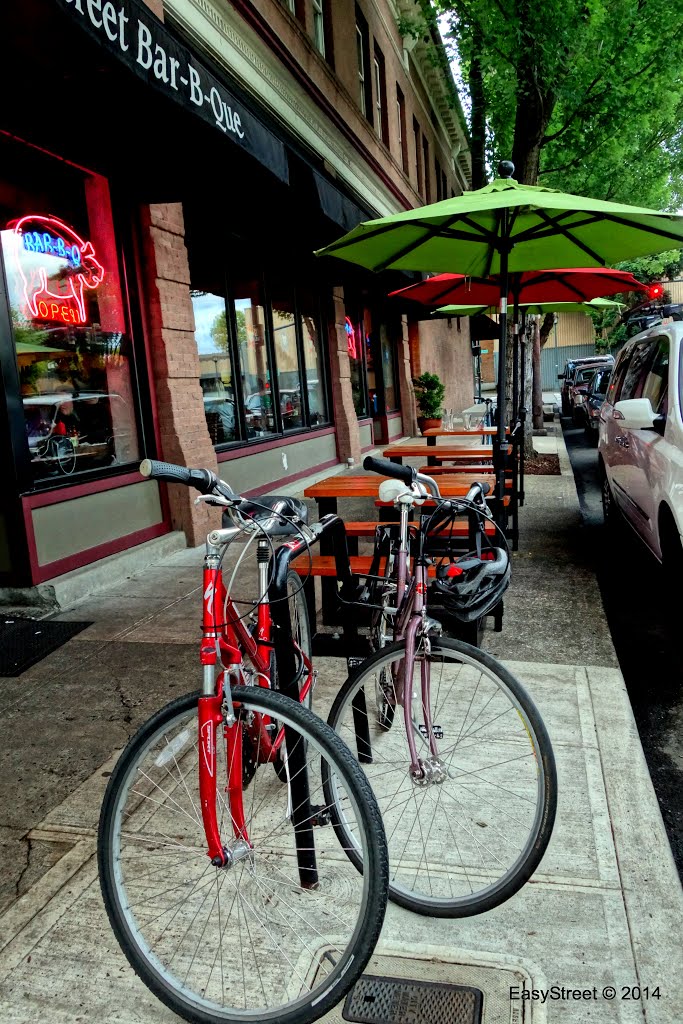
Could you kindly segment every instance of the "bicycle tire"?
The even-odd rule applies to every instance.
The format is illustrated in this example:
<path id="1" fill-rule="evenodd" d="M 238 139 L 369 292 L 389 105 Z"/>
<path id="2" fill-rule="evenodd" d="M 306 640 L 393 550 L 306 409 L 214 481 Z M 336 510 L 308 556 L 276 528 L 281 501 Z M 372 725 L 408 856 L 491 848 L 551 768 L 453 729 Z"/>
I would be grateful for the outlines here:
<path id="1" fill-rule="evenodd" d="M 308 1024 L 330 1010 L 356 982 L 372 954 L 382 926 L 387 901 L 388 861 L 381 817 L 369 785 L 349 751 L 327 725 L 298 703 L 260 687 L 239 687 L 232 696 L 248 713 L 267 714 L 296 732 L 295 742 L 304 741 L 310 772 L 315 772 L 318 759 L 326 766 L 337 800 L 345 792 L 347 801 L 344 833 L 335 825 L 313 829 L 322 888 L 301 888 L 286 872 L 296 861 L 288 788 L 278 783 L 269 765 L 260 765 L 250 782 L 251 816 L 248 821 L 255 850 L 228 870 L 209 863 L 201 820 L 190 794 L 192 777 L 196 775 L 196 712 L 198 692 L 179 698 L 153 716 L 130 740 L 112 774 L 104 798 L 98 836 L 98 860 L 103 898 L 112 928 L 130 965 L 153 993 L 183 1019 L 203 1024 L 226 1024 L 262 1021 L 280 1024 Z M 280 821 L 263 808 L 262 793 L 283 797 L 287 808 Z M 227 916 L 219 898 L 227 878 L 235 891 Z M 354 847 L 354 861 L 342 854 L 337 840 L 350 834 Z M 270 973 L 265 979 L 246 968 L 261 955 Z M 199 916 L 203 927 L 190 961 L 190 942 Z M 216 896 L 208 914 L 200 915 L 209 896 L 201 893 L 215 888 Z M 211 940 L 218 929 L 221 981 L 216 978 L 218 949 Z M 157 909 L 172 900 L 167 925 Z M 208 880 L 201 890 L 190 884 L 193 874 Z M 223 962 L 236 965 L 226 981 Z M 258 846 L 259 815 L 266 834 Z M 297 929 L 305 933 L 298 949 L 294 936 Z M 158 764 L 163 788 L 154 786 Z M 282 974 L 282 999 L 274 995 Z M 171 875 L 169 865 L 176 860 L 179 874 Z M 349 933 L 345 946 L 335 933 Z M 277 827 L 293 834 L 280 839 Z M 155 799 L 148 798 L 136 788 L 147 789 Z M 265 788 L 258 793 L 254 788 L 261 779 Z M 167 818 L 180 833 L 168 830 Z M 317 780 L 311 799 L 323 784 Z M 204 955 L 204 967 L 195 961 Z"/>
<path id="2" fill-rule="evenodd" d="M 306 655 L 311 662 L 312 658 L 312 643 L 310 625 L 307 606 L 303 591 L 303 582 L 297 573 L 290 570 L 287 575 L 287 585 L 290 604 L 290 612 L 292 627 L 292 636 L 298 646 Z M 312 706 L 313 693 L 311 688 L 302 704 L 310 710 Z"/>
<path id="3" fill-rule="evenodd" d="M 383 815 L 389 848 L 390 870 L 389 899 L 409 910 L 432 917 L 466 917 L 492 909 L 513 896 L 536 870 L 551 838 L 557 803 L 557 778 L 551 742 L 539 712 L 519 681 L 490 655 L 463 642 L 444 638 L 430 638 L 430 664 L 454 666 L 453 683 L 446 685 L 446 670 L 435 691 L 436 676 L 430 679 L 433 729 L 444 734 L 438 742 L 442 764 L 450 753 L 443 781 L 419 787 L 411 780 L 402 704 L 397 700 L 397 714 L 391 732 L 372 726 L 376 719 L 374 706 L 375 676 L 405 656 L 405 643 L 392 644 L 368 659 L 341 686 L 327 720 L 357 756 L 373 788 Z M 501 834 L 512 850 L 503 849 L 509 861 L 502 873 L 490 852 Z M 508 726 L 502 719 L 511 709 L 518 712 L 510 721 L 510 737 L 501 733 Z M 426 748 L 427 741 L 414 716 L 414 734 Z M 467 686 L 474 693 L 467 704 Z M 502 829 L 507 822 L 510 838 Z M 353 850 L 346 844 L 347 853 L 353 857 Z"/>

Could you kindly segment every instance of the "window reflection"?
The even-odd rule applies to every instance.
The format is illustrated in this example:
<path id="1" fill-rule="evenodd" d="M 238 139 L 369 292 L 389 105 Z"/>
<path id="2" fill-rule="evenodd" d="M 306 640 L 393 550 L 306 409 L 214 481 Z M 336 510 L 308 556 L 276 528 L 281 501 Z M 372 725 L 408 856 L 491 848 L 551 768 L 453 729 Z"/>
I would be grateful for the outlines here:
<path id="1" fill-rule="evenodd" d="M 140 458 L 131 371 L 132 349 L 125 317 L 107 183 L 105 179 L 63 166 L 57 216 L 37 210 L 31 202 L 31 176 L 37 173 L 33 163 L 21 165 L 24 157 L 17 152 L 17 159 L 8 163 L 19 177 L 22 186 L 5 192 L 17 199 L 12 208 L 0 207 L 0 217 L 6 225 L 0 236 L 30 461 L 35 481 L 59 477 L 91 469 L 132 462 Z"/>
<path id="2" fill-rule="evenodd" d="M 347 338 L 347 349 L 349 358 L 352 395 L 355 410 L 358 417 L 363 417 L 368 415 L 366 397 L 364 349 L 365 345 L 365 337 L 362 319 L 347 317 L 345 319 L 345 327 Z"/>
<path id="3" fill-rule="evenodd" d="M 300 299 L 300 321 L 303 344 L 304 368 L 310 423 L 312 427 L 327 421 L 327 411 L 324 382 L 324 369 L 319 332 L 318 305 L 316 297 L 310 292 L 301 290 Z"/>
<path id="4" fill-rule="evenodd" d="M 381 324 L 380 329 L 380 346 L 382 366 L 382 373 L 384 389 L 384 395 L 385 411 L 389 412 L 397 410 L 398 406 L 395 383 L 394 362 L 394 354 L 388 330 L 385 324 Z"/>
<path id="5" fill-rule="evenodd" d="M 298 428 L 304 426 L 304 411 L 302 403 L 301 385 L 292 289 L 278 283 L 273 291 L 272 310 L 273 334 L 278 381 L 280 408 L 283 431 Z"/>
<path id="6" fill-rule="evenodd" d="M 248 438 L 271 436 L 278 431 L 272 392 L 272 375 L 266 340 L 265 317 L 262 286 L 260 276 L 256 273 L 244 275 L 234 282 L 234 304 L 236 329 L 247 434 Z"/>
<path id="7" fill-rule="evenodd" d="M 230 352 L 225 300 L 223 296 L 194 290 L 191 293 L 195 319 L 195 331 L 200 363 L 200 383 L 203 394 L 204 410 L 211 439 L 214 445 L 230 442 L 238 438 L 238 426 L 236 412 L 232 360 Z"/>

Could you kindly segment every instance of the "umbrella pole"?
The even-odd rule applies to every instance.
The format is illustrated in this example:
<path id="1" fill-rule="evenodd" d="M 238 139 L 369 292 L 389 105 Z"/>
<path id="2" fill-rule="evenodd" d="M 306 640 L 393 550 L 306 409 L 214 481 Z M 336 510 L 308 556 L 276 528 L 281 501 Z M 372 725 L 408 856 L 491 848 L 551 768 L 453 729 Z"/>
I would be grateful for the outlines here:
<path id="1" fill-rule="evenodd" d="M 506 407 L 506 369 L 507 323 L 508 275 L 508 253 L 507 249 L 508 217 L 507 210 L 502 210 L 501 231 L 503 248 L 500 254 L 500 292 L 499 317 L 500 327 L 497 416 L 497 449 L 494 453 L 494 461 L 496 481 L 496 521 L 506 534 L 507 516 L 504 503 L 505 491 L 505 451 L 507 438 L 506 431 L 507 412 Z"/>
<path id="2" fill-rule="evenodd" d="M 519 411 L 519 398 L 518 394 L 519 386 L 519 314 L 518 293 L 516 288 L 513 310 L 513 332 L 514 336 L 513 347 L 513 388 L 512 392 L 513 402 L 512 418 L 513 424 L 517 422 Z"/>

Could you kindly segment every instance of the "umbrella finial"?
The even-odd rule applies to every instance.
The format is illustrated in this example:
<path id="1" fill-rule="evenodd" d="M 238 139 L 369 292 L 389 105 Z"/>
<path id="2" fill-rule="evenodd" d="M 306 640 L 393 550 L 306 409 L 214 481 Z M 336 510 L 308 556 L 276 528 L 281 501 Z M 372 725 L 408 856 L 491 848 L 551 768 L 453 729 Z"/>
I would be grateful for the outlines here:
<path id="1" fill-rule="evenodd" d="M 498 163 L 498 174 L 500 178 L 509 179 L 513 177 L 515 170 L 514 164 L 510 161 L 505 160 Z"/>

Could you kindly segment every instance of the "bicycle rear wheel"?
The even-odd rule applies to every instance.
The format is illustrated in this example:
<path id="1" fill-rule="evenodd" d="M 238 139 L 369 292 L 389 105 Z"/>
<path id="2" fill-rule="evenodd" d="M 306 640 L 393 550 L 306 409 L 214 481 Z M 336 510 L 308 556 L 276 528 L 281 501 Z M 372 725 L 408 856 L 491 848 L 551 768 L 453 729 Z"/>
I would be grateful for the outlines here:
<path id="1" fill-rule="evenodd" d="M 413 781 L 397 669 L 405 655 L 404 643 L 392 644 L 368 659 L 341 687 L 327 720 L 358 758 L 377 798 L 384 819 L 390 858 L 390 898 L 407 909 L 435 917 L 465 917 L 492 909 L 517 892 L 538 866 L 551 836 L 556 809 L 557 783 L 552 747 L 539 712 L 518 680 L 490 655 L 459 641 L 430 637 L 430 650 L 418 649 L 411 688 L 411 726 L 420 758 L 431 758 L 422 709 L 422 673 L 427 673 L 432 726 L 439 753 L 420 783 Z M 378 701 L 385 695 L 388 679 L 394 687 L 395 719 L 389 732 L 383 726 Z M 345 846 L 353 858 L 353 847 L 347 842 Z"/>
<path id="2" fill-rule="evenodd" d="M 114 770 L 105 795 L 99 828 L 98 855 L 102 893 L 111 925 L 130 964 L 148 987 L 184 1019 L 211 1024 L 251 1021 L 305 1024 L 318 1018 L 339 1001 L 359 977 L 373 951 L 384 917 L 388 876 L 387 855 L 381 817 L 365 777 L 337 735 L 307 709 L 281 695 L 256 687 L 237 687 L 233 692 L 239 729 L 248 729 L 263 714 L 285 726 L 290 784 L 280 782 L 269 764 L 259 764 L 258 749 L 251 752 L 257 765 L 242 793 L 251 851 L 233 842 L 234 866 L 217 868 L 208 860 L 199 802 L 197 724 L 197 693 L 176 700 L 150 719 L 129 743 Z M 305 765 L 312 809 L 308 816 L 318 872 L 318 888 L 302 888 L 292 820 L 301 804 L 292 807 L 294 764 Z M 233 837 L 224 785 L 227 778 L 226 747 L 219 727 L 217 741 L 217 810 L 223 842 Z M 334 828 L 323 797 L 322 767 L 338 808 Z M 343 850 L 340 841 L 353 844 L 353 863 Z"/>

